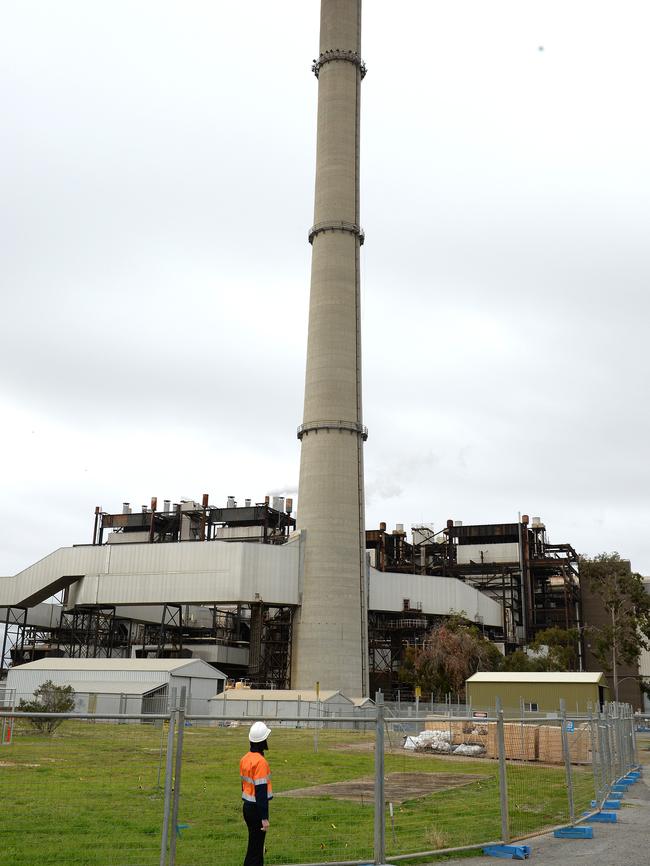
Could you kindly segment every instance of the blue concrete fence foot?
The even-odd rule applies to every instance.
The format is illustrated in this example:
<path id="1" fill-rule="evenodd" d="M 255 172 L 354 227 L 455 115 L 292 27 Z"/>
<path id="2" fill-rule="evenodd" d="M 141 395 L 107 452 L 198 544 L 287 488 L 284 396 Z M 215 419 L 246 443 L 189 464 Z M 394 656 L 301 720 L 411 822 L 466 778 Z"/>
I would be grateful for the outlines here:
<path id="1" fill-rule="evenodd" d="M 614 812 L 607 812 L 603 811 L 598 813 L 592 814 L 588 812 L 585 812 L 584 815 L 589 816 L 589 821 L 597 823 L 617 823 L 617 814 Z"/>
<path id="2" fill-rule="evenodd" d="M 484 855 L 505 859 L 523 860 L 529 858 L 531 851 L 531 847 L 524 845 L 496 845 L 483 848 Z"/>
<path id="3" fill-rule="evenodd" d="M 584 826 L 566 827 L 556 829 L 553 834 L 555 838 L 580 839 L 589 839 L 593 838 L 593 827 L 585 825 Z"/>

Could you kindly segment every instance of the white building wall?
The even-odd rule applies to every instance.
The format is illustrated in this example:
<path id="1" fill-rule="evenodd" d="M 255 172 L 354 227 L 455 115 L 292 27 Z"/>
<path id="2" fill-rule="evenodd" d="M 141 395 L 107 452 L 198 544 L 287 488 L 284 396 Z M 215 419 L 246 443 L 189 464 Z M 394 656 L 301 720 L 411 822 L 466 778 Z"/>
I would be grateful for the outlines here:
<path id="1" fill-rule="evenodd" d="M 519 547 L 517 543 L 496 543 L 494 544 L 459 544 L 456 550 L 457 560 L 458 564 L 481 563 L 519 563 Z"/>
<path id="2" fill-rule="evenodd" d="M 79 580 L 69 588 L 68 604 L 158 604 L 173 601 L 194 604 L 220 602 L 254 601 L 257 594 L 268 603 L 298 605 L 298 570 L 301 544 L 270 545 L 242 544 L 214 541 L 167 544 L 130 544 L 61 548 L 13 577 L 0 577 L 0 607 L 16 605 L 36 594 L 46 592 L 65 576 L 79 576 Z"/>
<path id="3" fill-rule="evenodd" d="M 479 591 L 455 578 L 383 572 L 370 567 L 370 590 L 369 609 L 381 611 L 402 611 L 404 599 L 409 599 L 411 606 L 417 608 L 420 604 L 423 613 L 431 614 L 448 615 L 452 612 L 464 612 L 468 619 L 473 620 L 480 617 L 486 625 L 502 626 L 503 618 L 501 605 Z"/>

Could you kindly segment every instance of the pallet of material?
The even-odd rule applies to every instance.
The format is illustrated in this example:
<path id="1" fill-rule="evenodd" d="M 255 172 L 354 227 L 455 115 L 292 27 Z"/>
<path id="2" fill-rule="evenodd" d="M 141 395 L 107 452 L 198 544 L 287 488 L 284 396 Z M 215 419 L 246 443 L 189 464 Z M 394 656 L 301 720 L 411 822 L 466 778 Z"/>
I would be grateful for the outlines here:
<path id="1" fill-rule="evenodd" d="M 504 723 L 504 738 L 506 759 L 510 759 L 526 761 L 538 761 L 538 725 L 511 723 Z M 488 757 L 498 758 L 497 722 L 489 723 L 486 753 Z"/>
<path id="2" fill-rule="evenodd" d="M 485 747 L 488 735 L 488 724 L 466 720 L 432 719 L 425 720 L 425 730 L 440 730 L 450 732 L 452 745 L 480 745 Z"/>
<path id="3" fill-rule="evenodd" d="M 539 762 L 559 764 L 564 763 L 561 728 L 559 725 L 540 725 L 539 730 Z M 567 739 L 571 763 L 586 763 L 590 762 L 591 737 L 588 723 L 578 726 L 573 732 L 567 732 Z"/>

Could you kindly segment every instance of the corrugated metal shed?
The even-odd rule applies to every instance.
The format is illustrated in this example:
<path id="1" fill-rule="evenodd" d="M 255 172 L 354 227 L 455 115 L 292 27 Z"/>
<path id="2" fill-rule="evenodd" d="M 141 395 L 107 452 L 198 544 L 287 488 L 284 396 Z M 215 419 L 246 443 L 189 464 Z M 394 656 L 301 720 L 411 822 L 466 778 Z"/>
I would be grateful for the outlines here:
<path id="1" fill-rule="evenodd" d="M 56 684 L 71 685 L 75 691 L 81 694 L 95 694 L 108 696 L 102 702 L 103 712 L 119 712 L 118 701 L 120 695 L 142 695 L 144 701 L 149 691 L 164 688 L 171 694 L 175 688 L 178 696 L 185 687 L 189 711 L 196 714 L 206 714 L 209 709 L 209 699 L 222 690 L 226 681 L 226 675 L 200 659 L 92 659 L 46 658 L 8 669 L 7 688 L 14 690 L 18 698 L 30 698 L 43 683 L 50 680 Z M 109 695 L 118 696 L 111 704 Z M 131 707 L 131 711 L 138 712 L 143 710 Z"/>
<path id="2" fill-rule="evenodd" d="M 210 702 L 210 713 L 214 716 L 224 716 L 234 720 L 251 721 L 258 718 L 282 723 L 284 719 L 292 719 L 283 723 L 295 727 L 294 719 L 298 717 L 306 722 L 324 715 L 333 721 L 327 723 L 329 727 L 345 727 L 356 726 L 356 722 L 340 723 L 336 721 L 337 717 L 358 717 L 360 726 L 364 725 L 367 714 L 365 699 L 359 699 L 360 705 L 337 690 L 321 690 L 319 695 L 312 689 L 296 690 L 230 689 L 222 694 L 214 697 Z"/>
<path id="3" fill-rule="evenodd" d="M 478 672 L 466 681 L 467 699 L 473 710 L 494 711 L 496 698 L 500 698 L 505 715 L 538 714 L 557 714 L 560 710 L 560 701 L 564 701 L 568 713 L 586 714 L 590 708 L 596 712 L 609 695 L 604 674 L 600 672 Z"/>

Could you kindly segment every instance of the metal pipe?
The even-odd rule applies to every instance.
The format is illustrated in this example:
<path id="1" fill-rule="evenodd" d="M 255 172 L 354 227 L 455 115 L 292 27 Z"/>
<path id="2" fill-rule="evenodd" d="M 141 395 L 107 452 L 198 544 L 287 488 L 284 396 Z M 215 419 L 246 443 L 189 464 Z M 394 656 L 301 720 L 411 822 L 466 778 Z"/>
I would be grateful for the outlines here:
<path id="1" fill-rule="evenodd" d="M 175 761 L 173 800 L 171 820 L 171 833 L 169 857 L 169 866 L 175 866 L 176 854 L 176 847 L 181 781 L 182 760 L 183 754 L 183 739 L 185 723 L 186 686 L 181 688 L 180 704 L 177 713 L 177 739 Z"/>
<path id="2" fill-rule="evenodd" d="M 595 724 L 592 709 L 590 702 L 589 707 L 589 719 L 590 741 L 591 748 L 592 770 L 594 781 L 594 795 L 597 802 L 600 798 L 600 793 L 596 760 L 597 751 L 596 744 Z"/>
<path id="3" fill-rule="evenodd" d="M 375 699 L 376 709 L 375 770 L 375 780 L 374 791 L 375 797 L 374 810 L 374 859 L 376 864 L 383 864 L 385 860 L 385 826 L 384 803 L 385 798 L 384 783 L 384 713 L 383 694 L 378 692 Z"/>
<path id="4" fill-rule="evenodd" d="M 562 746 L 565 766 L 570 823 L 575 824 L 575 812 L 573 790 L 571 765 L 568 738 L 565 700 L 561 697 L 560 702 L 561 730 Z"/>
<path id="5" fill-rule="evenodd" d="M 0 711 L 0 718 L 6 717 L 52 719 L 70 720 L 79 719 L 92 719 L 139 720 L 144 718 L 148 720 L 168 719 L 168 714 L 143 713 L 135 714 L 122 714 L 118 713 L 114 714 L 100 713 L 59 713 L 37 712 L 7 711 Z"/>
<path id="6" fill-rule="evenodd" d="M 504 844 L 504 840 L 499 840 L 485 842 L 478 844 L 440 849 L 435 849 L 413 853 L 398 855 L 391 855 L 390 861 L 402 861 L 410 859 L 417 859 L 434 855 L 443 855 L 451 853 L 458 853 L 466 851 L 471 851 L 481 849 L 485 847 Z M 335 864 L 328 864 L 328 866 L 335 866 Z"/>
<path id="7" fill-rule="evenodd" d="M 176 691 L 175 687 L 172 691 L 169 719 L 169 727 L 167 741 L 167 747 L 165 777 L 163 820 L 161 846 L 160 866 L 165 866 L 167 855 L 167 851 L 170 817 L 170 812 L 172 789 L 172 777 L 174 742 Z"/>
<path id="8" fill-rule="evenodd" d="M 525 573 L 523 554 L 523 548 L 522 531 L 521 516 L 519 513 L 518 520 L 518 542 L 519 554 L 520 576 L 520 619 L 523 635 L 523 643 L 527 643 L 526 610 Z"/>
<path id="9" fill-rule="evenodd" d="M 510 840 L 509 817 L 509 809 L 507 783 L 507 773 L 505 749 L 505 737 L 503 712 L 501 698 L 497 696 L 496 701 L 498 757 L 499 765 L 499 791 L 500 801 L 501 831 L 504 842 L 506 843 Z"/>
<path id="10" fill-rule="evenodd" d="M 96 505 L 95 510 L 94 524 L 93 535 L 93 539 L 92 544 L 95 545 L 97 544 L 98 528 L 99 518 L 101 511 L 101 507 Z"/>

